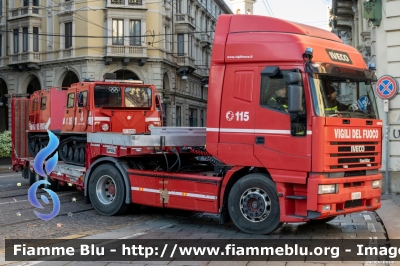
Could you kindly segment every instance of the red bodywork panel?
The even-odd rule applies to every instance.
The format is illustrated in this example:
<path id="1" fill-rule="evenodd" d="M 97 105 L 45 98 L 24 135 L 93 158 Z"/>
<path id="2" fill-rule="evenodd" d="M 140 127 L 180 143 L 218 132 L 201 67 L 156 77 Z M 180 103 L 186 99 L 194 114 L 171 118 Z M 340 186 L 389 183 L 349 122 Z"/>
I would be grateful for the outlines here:
<path id="1" fill-rule="evenodd" d="M 219 213 L 218 197 L 222 180 L 220 177 L 206 176 L 199 174 L 189 174 L 148 171 L 130 169 L 128 172 L 130 180 L 132 193 L 132 202 L 134 203 L 160 207 L 181 209 L 213 213 Z"/>
<path id="2" fill-rule="evenodd" d="M 149 126 L 161 126 L 161 121 L 159 113 L 156 107 L 155 100 L 156 88 L 152 85 L 147 85 L 130 83 L 110 82 L 107 81 L 103 82 L 83 82 L 74 84 L 67 90 L 66 107 L 64 111 L 64 118 L 62 128 L 62 132 L 74 132 L 78 133 L 93 132 L 123 132 L 123 130 L 134 130 L 134 133 L 150 133 Z M 151 98 L 148 103 L 148 107 L 135 107 L 127 106 L 128 100 L 128 88 L 149 88 L 151 91 Z M 119 95 L 113 98 L 104 97 L 96 100 L 95 87 L 103 87 L 118 91 Z M 82 105 L 78 104 L 78 98 L 80 93 L 85 93 L 86 104 Z M 117 101 L 121 104 L 115 107 L 107 105 L 113 105 L 113 101 Z"/>
<path id="3" fill-rule="evenodd" d="M 29 132 L 46 132 L 46 130 L 61 130 L 62 124 L 63 115 L 63 111 L 65 106 L 66 92 L 62 90 L 55 88 L 52 88 L 33 92 L 30 98 L 29 123 Z"/>
<path id="4" fill-rule="evenodd" d="M 12 128 L 11 132 L 12 142 L 12 155 L 11 153 L 13 169 L 15 171 L 21 171 L 28 163 L 25 158 L 29 157 L 28 144 L 27 146 L 28 136 L 27 130 L 29 125 L 29 99 L 23 98 L 12 98 L 11 106 L 12 116 Z"/>

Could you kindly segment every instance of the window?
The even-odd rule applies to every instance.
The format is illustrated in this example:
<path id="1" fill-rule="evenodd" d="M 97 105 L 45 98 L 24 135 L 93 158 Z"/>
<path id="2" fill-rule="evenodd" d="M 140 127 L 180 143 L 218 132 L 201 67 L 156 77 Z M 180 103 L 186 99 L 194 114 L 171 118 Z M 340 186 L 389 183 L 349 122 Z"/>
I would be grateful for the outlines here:
<path id="1" fill-rule="evenodd" d="M 261 80 L 260 103 L 261 107 L 265 107 L 282 113 L 285 115 L 289 115 L 288 111 L 288 100 L 287 96 L 288 78 L 288 74 L 292 71 L 288 70 L 280 70 L 273 76 L 268 75 L 274 72 L 276 67 L 267 67 L 262 70 L 261 75 Z M 298 118 L 291 121 L 291 129 L 290 131 L 292 136 L 305 136 L 307 131 L 306 128 L 306 104 L 303 90 L 302 100 L 302 104 L 303 110 L 299 114 Z M 298 86 L 296 85 L 290 85 L 293 86 Z"/>
<path id="2" fill-rule="evenodd" d="M 204 127 L 204 110 L 200 110 L 200 127 Z"/>
<path id="3" fill-rule="evenodd" d="M 133 46 L 141 46 L 141 21 L 139 20 L 131 20 L 130 23 L 130 45 Z"/>
<path id="4" fill-rule="evenodd" d="M 197 15 L 198 13 L 196 9 L 195 13 L 194 22 L 195 26 L 197 26 Z"/>
<path id="5" fill-rule="evenodd" d="M 177 12 L 178 14 L 182 13 L 182 0 L 178 0 L 177 3 Z"/>
<path id="6" fill-rule="evenodd" d="M 189 36 L 189 42 L 190 40 L 189 47 L 189 54 L 192 58 L 193 56 L 193 36 Z"/>
<path id="7" fill-rule="evenodd" d="M 71 48 L 72 46 L 72 22 L 68 22 L 70 23 L 65 23 L 65 49 Z"/>
<path id="8" fill-rule="evenodd" d="M 86 107 L 87 103 L 87 99 L 88 91 L 81 91 L 78 95 L 78 107 Z"/>
<path id="9" fill-rule="evenodd" d="M 35 52 L 39 52 L 39 28 L 37 27 L 33 27 L 33 51 Z"/>
<path id="10" fill-rule="evenodd" d="M 190 16 L 191 14 L 191 4 L 189 0 L 188 1 L 187 6 L 188 4 L 187 8 L 187 12 Z"/>
<path id="11" fill-rule="evenodd" d="M 0 57 L 4 56 L 3 55 L 3 39 L 1 33 L 0 35 Z"/>
<path id="12" fill-rule="evenodd" d="M 113 20 L 112 23 L 112 44 L 115 45 L 123 45 L 123 20 Z"/>
<path id="13" fill-rule="evenodd" d="M 39 6 L 39 0 L 32 0 L 32 5 L 35 6 Z"/>
<path id="14" fill-rule="evenodd" d="M 45 110 L 46 108 L 46 97 L 42 97 L 41 99 L 41 103 L 40 108 L 41 110 Z"/>
<path id="15" fill-rule="evenodd" d="M 169 51 L 169 49 L 168 46 L 169 48 L 168 41 L 168 36 L 167 27 L 165 27 L 165 37 L 164 35 L 165 49 L 167 51 Z"/>
<path id="16" fill-rule="evenodd" d="M 94 100 L 95 106 L 96 108 L 101 107 L 121 107 L 122 105 L 122 93 L 121 88 L 114 85 L 115 86 L 100 86 L 100 85 L 94 87 Z"/>
<path id="17" fill-rule="evenodd" d="M 181 126 L 181 106 L 176 106 L 176 126 Z"/>
<path id="18" fill-rule="evenodd" d="M 287 107 L 287 73 L 290 71 L 281 71 L 274 76 L 262 75 L 261 80 L 261 84 L 260 105 L 263 106 L 281 111 L 286 113 Z"/>
<path id="19" fill-rule="evenodd" d="M 4 1 L 0 0 L 0 11 L 2 15 L 3 6 L 3 2 Z"/>
<path id="20" fill-rule="evenodd" d="M 37 109 L 37 107 L 38 99 L 36 98 L 33 100 L 32 111 L 36 111 Z"/>
<path id="21" fill-rule="evenodd" d="M 178 34 L 178 56 L 183 56 L 184 54 L 184 34 Z"/>
<path id="22" fill-rule="evenodd" d="M 13 31 L 14 41 L 14 53 L 19 53 L 19 31 L 18 29 L 14 29 Z"/>
<path id="23" fill-rule="evenodd" d="M 27 52 L 29 48 L 28 37 L 28 27 L 24 27 L 23 30 L 23 52 Z"/>
<path id="24" fill-rule="evenodd" d="M 197 109 L 189 108 L 189 126 L 192 127 L 197 127 Z"/>
<path id="25" fill-rule="evenodd" d="M 68 95 L 67 104 L 67 108 L 72 108 L 74 107 L 74 103 L 75 93 L 69 93 Z"/>
<path id="26" fill-rule="evenodd" d="M 25 6 L 29 6 L 29 0 L 24 0 L 23 3 L 24 8 Z"/>
<path id="27" fill-rule="evenodd" d="M 143 107 L 150 108 L 152 105 L 152 92 L 150 88 L 129 87 L 125 88 L 125 106 L 128 107 Z"/>

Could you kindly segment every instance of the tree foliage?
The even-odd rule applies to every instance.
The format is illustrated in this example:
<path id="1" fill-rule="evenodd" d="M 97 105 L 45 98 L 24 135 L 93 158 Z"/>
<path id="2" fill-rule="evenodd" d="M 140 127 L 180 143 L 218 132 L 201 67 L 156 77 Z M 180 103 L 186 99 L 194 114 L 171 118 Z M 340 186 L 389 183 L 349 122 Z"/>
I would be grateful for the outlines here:
<path id="1" fill-rule="evenodd" d="M 2 133 L 0 133 L 0 158 L 5 157 L 11 157 L 12 148 L 11 131 L 5 131 Z"/>

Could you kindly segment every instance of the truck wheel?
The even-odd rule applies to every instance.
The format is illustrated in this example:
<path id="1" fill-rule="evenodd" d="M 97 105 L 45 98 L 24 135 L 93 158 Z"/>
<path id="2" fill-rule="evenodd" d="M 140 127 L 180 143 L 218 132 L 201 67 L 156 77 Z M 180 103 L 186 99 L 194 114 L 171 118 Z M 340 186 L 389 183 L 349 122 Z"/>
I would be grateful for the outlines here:
<path id="1" fill-rule="evenodd" d="M 103 164 L 96 168 L 93 172 L 90 178 L 89 185 L 89 196 L 92 204 L 98 213 L 109 216 L 122 214 L 128 210 L 129 204 L 125 204 L 125 186 L 124 181 L 121 174 L 118 169 L 111 164 Z"/>
<path id="2" fill-rule="evenodd" d="M 59 191 L 58 190 L 58 181 L 57 179 L 53 179 L 53 181 L 50 177 L 46 180 L 51 184 L 49 185 L 48 185 L 43 186 L 47 189 L 49 189 L 55 192 Z"/>
<path id="3" fill-rule="evenodd" d="M 31 171 L 29 169 L 28 173 L 29 171 L 29 184 L 30 186 L 35 183 L 35 182 L 40 180 L 40 176 L 37 174 L 35 173 L 37 172 Z"/>
<path id="4" fill-rule="evenodd" d="M 335 216 L 333 217 L 329 217 L 321 219 L 310 220 L 306 223 L 313 224 L 321 224 L 329 222 L 335 219 L 337 217 Z"/>
<path id="5" fill-rule="evenodd" d="M 281 226 L 280 219 L 280 209 L 275 184 L 271 181 L 267 175 L 259 174 L 249 174 L 237 181 L 232 188 L 229 194 L 228 201 L 228 207 L 229 213 L 233 222 L 241 231 L 252 234 L 267 234 L 273 232 Z"/>

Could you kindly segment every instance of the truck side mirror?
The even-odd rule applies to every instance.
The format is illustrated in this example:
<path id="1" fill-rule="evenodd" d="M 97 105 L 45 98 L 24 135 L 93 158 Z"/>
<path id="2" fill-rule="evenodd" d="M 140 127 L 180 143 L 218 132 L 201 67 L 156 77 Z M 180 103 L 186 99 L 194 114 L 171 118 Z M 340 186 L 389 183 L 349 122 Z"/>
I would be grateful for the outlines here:
<path id="1" fill-rule="evenodd" d="M 303 88 L 301 86 L 295 85 L 289 85 L 288 88 L 288 112 L 291 113 L 298 113 L 302 111 L 303 110 L 302 105 Z"/>
<path id="2" fill-rule="evenodd" d="M 299 84 L 297 83 L 301 82 L 301 74 L 298 72 L 291 72 L 289 73 L 288 74 L 288 83 L 291 84 Z"/>

